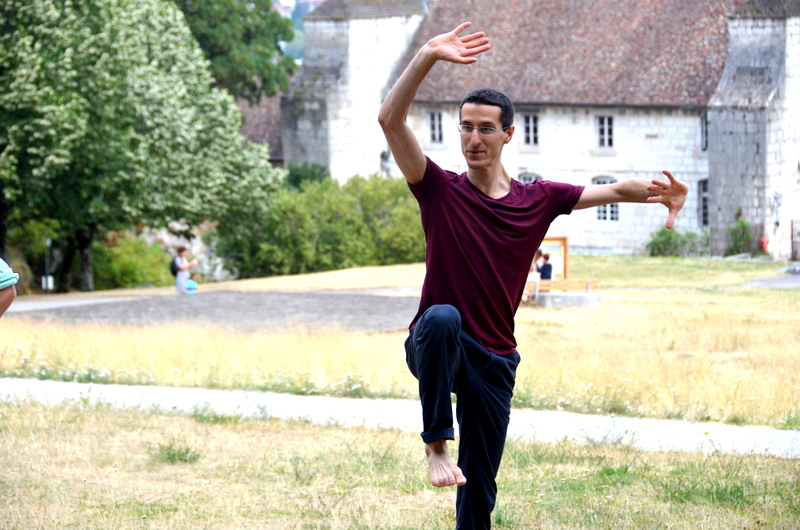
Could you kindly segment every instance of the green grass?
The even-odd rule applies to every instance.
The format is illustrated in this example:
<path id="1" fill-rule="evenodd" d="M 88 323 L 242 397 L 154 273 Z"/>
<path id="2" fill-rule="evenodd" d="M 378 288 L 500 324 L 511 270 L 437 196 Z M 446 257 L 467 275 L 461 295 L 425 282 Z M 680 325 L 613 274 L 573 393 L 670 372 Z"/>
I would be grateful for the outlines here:
<path id="1" fill-rule="evenodd" d="M 421 443 L 416 433 L 243 418 L 236 422 L 210 421 L 203 414 L 173 415 L 153 411 L 119 410 L 80 402 L 51 406 L 25 402 L 0 404 L 0 528 L 162 529 L 235 528 L 304 529 L 451 529 L 454 525 L 455 490 L 430 487 Z M 800 465 L 799 461 L 749 455 L 645 453 L 624 445 L 538 444 L 509 440 L 498 479 L 499 499 L 492 526 L 507 529 L 635 529 L 648 528 L 693 529 L 749 528 L 791 529 L 800 527 Z"/>
<path id="2" fill-rule="evenodd" d="M 702 258 L 624 256 L 591 255 L 571 254 L 570 259 L 570 278 L 598 279 L 601 290 L 623 288 L 706 288 L 738 286 L 756 279 L 780 276 L 775 272 L 789 264 L 785 262 L 755 261 L 744 261 Z"/>

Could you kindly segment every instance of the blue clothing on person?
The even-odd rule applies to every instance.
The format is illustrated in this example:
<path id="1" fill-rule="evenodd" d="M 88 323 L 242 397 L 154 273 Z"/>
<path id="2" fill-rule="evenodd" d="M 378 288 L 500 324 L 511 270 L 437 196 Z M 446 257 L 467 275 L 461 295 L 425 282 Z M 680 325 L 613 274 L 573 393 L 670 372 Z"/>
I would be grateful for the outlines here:
<path id="1" fill-rule="evenodd" d="M 11 268 L 4 260 L 0 259 L 0 289 L 4 289 L 10 286 L 17 284 L 19 278 L 19 274 L 13 272 Z"/>

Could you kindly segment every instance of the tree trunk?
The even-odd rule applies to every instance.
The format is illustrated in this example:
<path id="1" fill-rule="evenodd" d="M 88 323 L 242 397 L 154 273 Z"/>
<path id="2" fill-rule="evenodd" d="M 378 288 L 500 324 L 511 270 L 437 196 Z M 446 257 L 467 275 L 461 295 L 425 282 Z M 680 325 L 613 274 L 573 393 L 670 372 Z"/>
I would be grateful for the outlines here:
<path id="1" fill-rule="evenodd" d="M 7 220 L 11 210 L 11 205 L 3 198 L 3 190 L 0 186 L 0 258 L 7 262 L 9 261 L 7 245 Z"/>
<path id="2" fill-rule="evenodd" d="M 66 238 L 63 249 L 59 249 L 54 252 L 55 258 L 53 267 L 55 280 L 56 292 L 68 292 L 71 286 L 71 280 L 72 264 L 76 250 L 74 241 L 72 237 Z"/>
<path id="3" fill-rule="evenodd" d="M 93 277 L 92 252 L 91 246 L 96 228 L 93 225 L 88 228 L 76 230 L 75 234 L 80 261 L 80 291 L 93 291 L 94 286 Z"/>

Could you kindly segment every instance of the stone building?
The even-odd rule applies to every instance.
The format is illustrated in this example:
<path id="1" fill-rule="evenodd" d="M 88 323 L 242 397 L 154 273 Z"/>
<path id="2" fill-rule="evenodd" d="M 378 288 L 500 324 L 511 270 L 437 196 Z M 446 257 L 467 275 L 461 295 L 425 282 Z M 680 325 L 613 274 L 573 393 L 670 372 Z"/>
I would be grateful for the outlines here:
<path id="1" fill-rule="evenodd" d="M 800 0 L 551 0 L 543 2 L 456 0 L 328 0 L 305 18 L 305 66 L 281 101 L 283 155 L 286 163 L 312 162 L 327 166 L 337 180 L 380 172 L 399 176 L 376 120 L 381 101 L 406 64 L 427 39 L 471 19 L 470 31 L 485 30 L 494 47 L 472 66 L 437 64 L 418 91 L 409 119 L 426 153 L 444 167 L 457 171 L 465 170 L 457 129 L 459 100 L 472 89 L 488 86 L 508 94 L 517 110 L 515 140 L 504 149 L 504 165 L 512 175 L 522 181 L 540 178 L 588 185 L 634 178 L 657 178 L 661 169 L 670 169 L 692 188 L 678 225 L 681 230 L 710 230 L 713 254 L 724 254 L 731 240 L 727 230 L 740 216 L 755 229 L 754 244 L 765 237 L 771 254 L 780 258 L 800 259 L 800 35 Z M 666 217 L 650 205 L 621 204 L 574 212 L 555 221 L 549 235 L 569 235 L 571 248 L 611 253 L 640 252 Z"/>

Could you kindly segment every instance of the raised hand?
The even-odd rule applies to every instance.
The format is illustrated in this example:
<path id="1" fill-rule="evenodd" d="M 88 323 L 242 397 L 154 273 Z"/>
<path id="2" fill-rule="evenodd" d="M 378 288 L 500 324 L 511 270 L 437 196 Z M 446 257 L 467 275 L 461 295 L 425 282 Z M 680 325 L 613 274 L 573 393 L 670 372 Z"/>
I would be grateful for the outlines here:
<path id="1" fill-rule="evenodd" d="M 682 208 L 685 202 L 688 191 L 688 186 L 684 183 L 676 179 L 670 171 L 664 170 L 663 174 L 667 176 L 669 182 L 665 182 L 653 179 L 647 189 L 648 191 L 657 195 L 648 198 L 647 202 L 664 204 L 669 210 L 668 218 L 665 227 L 671 229 L 674 225 L 677 214 Z"/>
<path id="2" fill-rule="evenodd" d="M 432 53 L 435 60 L 440 60 L 462 64 L 471 64 L 478 60 L 476 56 L 490 49 L 489 39 L 485 37 L 484 32 L 477 32 L 461 37 L 457 35 L 470 26 L 472 22 L 464 22 L 452 31 L 437 36 L 428 41 L 427 45 Z"/>

